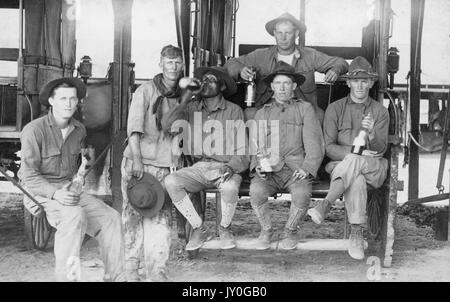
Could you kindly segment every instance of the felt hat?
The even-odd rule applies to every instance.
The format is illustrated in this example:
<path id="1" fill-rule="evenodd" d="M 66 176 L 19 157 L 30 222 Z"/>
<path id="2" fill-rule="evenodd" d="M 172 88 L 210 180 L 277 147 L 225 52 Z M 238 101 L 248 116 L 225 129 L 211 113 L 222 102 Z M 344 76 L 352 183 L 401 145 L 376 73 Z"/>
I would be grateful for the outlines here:
<path id="1" fill-rule="evenodd" d="M 304 76 L 300 74 L 295 72 L 295 70 L 292 66 L 288 64 L 283 61 L 278 61 L 274 71 L 263 79 L 264 82 L 268 85 L 270 85 L 276 75 L 285 75 L 291 77 L 296 82 L 298 86 L 300 86 L 304 83 L 305 79 L 305 77 Z"/>
<path id="2" fill-rule="evenodd" d="M 360 56 L 356 57 L 356 59 L 355 57 L 349 66 L 349 69 L 347 74 L 341 76 L 340 78 L 347 79 L 371 79 L 376 81 L 378 79 L 378 75 L 373 69 L 371 65 L 364 57 Z"/>
<path id="3" fill-rule="evenodd" d="M 164 189 L 159 181 L 152 175 L 148 173 L 144 173 L 143 177 L 140 180 L 133 176 L 128 183 L 127 188 L 127 193 L 129 202 L 133 207 L 137 211 L 142 215 L 146 217 L 151 218 L 155 216 L 161 209 L 164 203 L 165 199 L 165 193 Z"/>
<path id="4" fill-rule="evenodd" d="M 274 34 L 275 25 L 281 21 L 290 21 L 300 32 L 301 33 L 305 33 L 307 28 L 305 24 L 301 21 L 296 18 L 292 15 L 288 13 L 285 13 L 280 16 L 266 23 L 265 27 L 267 32 L 271 35 L 273 36 Z"/>
<path id="5" fill-rule="evenodd" d="M 39 95 L 39 99 L 40 103 L 48 107 L 50 105 L 48 101 L 55 87 L 61 84 L 65 83 L 75 87 L 77 91 L 77 96 L 80 101 L 86 94 L 86 86 L 82 81 L 77 78 L 69 78 L 65 77 L 67 78 L 60 78 L 52 80 L 45 84 L 40 90 Z"/>

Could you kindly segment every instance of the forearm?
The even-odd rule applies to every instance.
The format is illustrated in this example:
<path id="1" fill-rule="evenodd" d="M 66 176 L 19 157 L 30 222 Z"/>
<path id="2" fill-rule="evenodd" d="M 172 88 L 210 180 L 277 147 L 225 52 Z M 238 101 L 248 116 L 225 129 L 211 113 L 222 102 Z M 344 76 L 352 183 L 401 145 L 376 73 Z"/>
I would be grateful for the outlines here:
<path id="1" fill-rule="evenodd" d="M 351 153 L 351 146 L 346 146 L 335 144 L 330 144 L 326 145 L 326 154 L 331 160 L 336 161 L 340 161 L 344 159 L 347 155 Z"/>
<path id="2" fill-rule="evenodd" d="M 133 161 L 142 161 L 142 155 L 140 145 L 140 139 L 141 133 L 135 132 L 133 132 L 130 137 L 129 140 L 129 145 L 132 153 L 133 159 Z"/>

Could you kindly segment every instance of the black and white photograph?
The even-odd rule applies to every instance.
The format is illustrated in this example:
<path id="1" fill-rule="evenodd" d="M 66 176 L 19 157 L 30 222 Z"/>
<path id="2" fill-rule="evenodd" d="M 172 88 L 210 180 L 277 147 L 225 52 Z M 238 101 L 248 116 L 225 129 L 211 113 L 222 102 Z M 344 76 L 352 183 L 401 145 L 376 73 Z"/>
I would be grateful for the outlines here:
<path id="1" fill-rule="evenodd" d="M 232 299 L 242 297 L 276 297 L 281 288 L 271 288 L 271 284 L 305 282 L 346 282 L 373 283 L 450 281 L 449 208 L 450 168 L 450 0 L 0 0 L 0 282 L 159 282 L 175 284 L 168 296 L 179 298 Z"/>

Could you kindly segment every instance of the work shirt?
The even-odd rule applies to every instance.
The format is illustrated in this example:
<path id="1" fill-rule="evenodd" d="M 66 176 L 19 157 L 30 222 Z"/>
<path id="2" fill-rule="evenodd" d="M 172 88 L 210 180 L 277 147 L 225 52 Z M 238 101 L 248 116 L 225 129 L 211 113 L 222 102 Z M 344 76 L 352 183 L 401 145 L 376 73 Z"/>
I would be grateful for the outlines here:
<path id="1" fill-rule="evenodd" d="M 271 157 L 275 156 L 274 151 L 278 146 L 279 152 L 279 159 L 271 164 L 274 172 L 280 171 L 285 164 L 294 171 L 301 169 L 315 177 L 318 169 L 324 157 L 324 143 L 322 131 L 320 124 L 315 114 L 313 106 L 308 102 L 301 100 L 292 100 L 284 104 L 279 103 L 274 100 L 256 112 L 255 119 L 257 123 L 270 121 L 270 125 L 267 125 L 267 130 L 263 127 L 259 127 L 259 131 L 263 131 L 262 139 L 255 138 L 255 134 L 249 139 L 252 143 L 257 141 L 259 148 L 265 151 L 271 151 Z M 256 156 L 252 156 L 250 168 L 251 172 L 258 165 Z M 279 131 L 271 131 L 276 129 L 272 127 L 274 121 L 279 122 Z M 257 137 L 261 137 L 260 132 Z M 272 143 L 276 145 L 271 146 Z"/>
<path id="2" fill-rule="evenodd" d="M 21 133 L 21 164 L 18 175 L 23 185 L 35 196 L 40 196 L 51 199 L 56 191 L 60 186 L 54 185 L 64 181 L 71 180 L 78 170 L 78 160 L 86 135 L 86 130 L 83 124 L 72 117 L 69 123 L 69 130 L 65 140 L 63 139 L 61 130 L 57 125 L 51 110 L 47 115 L 39 118 L 32 121 L 25 126 Z"/>
<path id="3" fill-rule="evenodd" d="M 338 75 L 346 73 L 348 69 L 348 64 L 343 58 L 329 56 L 312 48 L 297 46 L 294 56 L 293 61 L 291 65 L 295 68 L 295 72 L 301 74 L 305 77 L 305 81 L 300 87 L 304 97 L 297 88 L 296 93 L 298 98 L 305 98 L 317 108 L 317 99 L 314 72 L 316 71 L 324 73 L 331 69 L 335 71 Z M 244 66 L 250 66 L 254 68 L 257 74 L 256 79 L 256 95 L 255 108 L 261 108 L 271 97 L 271 89 L 262 80 L 268 75 L 272 73 L 277 65 L 278 57 L 277 45 L 269 48 L 258 49 L 246 55 L 231 59 L 223 66 L 227 68 L 229 74 L 237 81 L 241 70 Z"/>
<path id="4" fill-rule="evenodd" d="M 186 130 L 181 136 L 183 139 L 183 150 L 186 155 L 193 155 L 195 162 L 202 161 L 214 161 L 223 163 L 231 167 L 235 173 L 240 173 L 248 169 L 249 159 L 246 153 L 246 137 L 247 137 L 244 120 L 244 115 L 242 109 L 237 105 L 222 98 L 216 107 L 209 111 L 204 100 L 197 100 L 188 104 L 187 109 L 183 117 L 189 121 L 190 129 L 190 135 L 186 135 Z"/>
<path id="5" fill-rule="evenodd" d="M 142 163 L 146 165 L 152 165 L 158 167 L 172 167 L 176 165 L 176 157 L 178 145 L 172 145 L 173 141 L 173 137 L 164 135 L 162 131 L 158 131 L 156 123 L 156 114 L 153 113 L 153 106 L 157 99 L 161 94 L 152 80 L 140 85 L 135 92 L 129 109 L 127 125 L 127 134 L 129 138 L 132 133 L 136 132 L 140 134 L 140 147 L 142 158 Z M 176 98 L 164 98 L 162 105 L 163 114 L 169 111 L 171 107 L 178 103 Z M 133 160 L 133 155 L 129 144 L 124 151 L 124 157 Z"/>
<path id="6" fill-rule="evenodd" d="M 374 120 L 373 138 L 369 140 L 367 148 L 382 154 L 386 152 L 388 143 L 389 115 L 388 110 L 380 103 L 369 97 L 364 103 L 356 103 L 348 96 L 330 104 L 326 111 L 323 125 L 324 129 L 324 135 L 326 154 L 332 161 L 339 161 L 343 160 L 345 156 L 351 152 L 353 141 L 358 134 L 361 128 L 361 123 L 365 115 L 371 113 Z"/>

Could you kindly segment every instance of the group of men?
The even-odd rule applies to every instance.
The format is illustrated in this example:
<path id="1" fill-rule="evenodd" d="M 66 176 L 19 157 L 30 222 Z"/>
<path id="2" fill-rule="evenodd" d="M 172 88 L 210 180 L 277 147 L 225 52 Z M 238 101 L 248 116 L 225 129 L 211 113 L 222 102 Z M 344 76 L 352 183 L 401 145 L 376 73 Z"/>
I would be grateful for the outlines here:
<path id="1" fill-rule="evenodd" d="M 255 250 L 269 249 L 273 232 L 267 199 L 281 189 L 289 189 L 292 199 L 280 247 L 287 250 L 297 248 L 299 223 L 308 214 L 316 224 L 322 223 L 335 200 L 343 195 L 351 228 L 348 252 L 355 259 L 364 259 L 363 225 L 366 219 L 367 185 L 377 188 L 385 181 L 388 161 L 382 157 L 387 148 L 389 116 L 384 106 L 369 97 L 369 91 L 378 77 L 370 65 L 363 57 L 356 57 L 349 66 L 343 59 L 326 55 L 313 49 L 296 45 L 295 39 L 306 32 L 306 26 L 287 12 L 266 24 L 266 31 L 275 37 L 276 45 L 228 61 L 224 67 L 203 67 L 195 69 L 194 74 L 200 85 L 181 89 L 179 83 L 184 71 L 182 50 L 170 45 L 162 48 L 160 63 L 162 72 L 136 89 L 129 111 L 127 128 L 128 145 L 124 152 L 121 169 L 123 202 L 122 215 L 91 195 L 71 193 L 68 186 L 77 169 L 77 162 L 86 134 L 84 126 L 72 117 L 86 90 L 84 84 L 76 79 L 60 79 L 49 82 L 40 92 L 40 103 L 52 107 L 47 116 L 34 120 L 25 126 L 22 133 L 22 162 L 19 174 L 22 183 L 44 207 L 49 223 L 56 228 L 55 240 L 56 274 L 58 280 L 68 279 L 74 259 L 78 259 L 85 232 L 99 240 L 107 277 L 114 281 L 139 281 L 142 277 L 142 269 L 147 280 L 164 281 L 171 239 L 171 204 L 175 206 L 194 229 L 185 250 L 198 250 L 212 235 L 191 201 L 190 194 L 214 187 L 220 191 L 222 215 L 220 219 L 219 240 L 222 250 L 236 247 L 231 229 L 243 173 L 249 169 L 251 177 L 250 192 L 251 204 L 261 226 L 260 236 L 254 241 Z M 348 96 L 330 104 L 325 113 L 317 106 L 314 71 L 325 73 L 325 81 L 334 82 L 340 76 L 345 79 L 351 92 Z M 236 80 L 249 78 L 255 71 L 257 84 L 255 108 L 245 110 L 224 98 L 237 93 Z M 331 159 L 324 169 L 332 176 L 328 195 L 313 208 L 309 208 L 313 181 L 325 155 Z M 361 155 L 351 154 L 352 143 L 362 128 L 366 133 L 366 148 Z M 193 159 L 192 166 L 182 167 L 178 164 L 181 151 Z M 250 122 L 254 122 L 256 132 L 247 130 Z M 30 209 L 31 201 L 26 199 L 24 204 Z"/>

